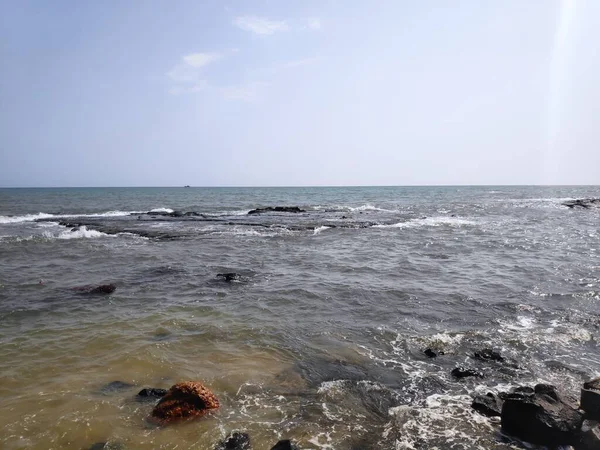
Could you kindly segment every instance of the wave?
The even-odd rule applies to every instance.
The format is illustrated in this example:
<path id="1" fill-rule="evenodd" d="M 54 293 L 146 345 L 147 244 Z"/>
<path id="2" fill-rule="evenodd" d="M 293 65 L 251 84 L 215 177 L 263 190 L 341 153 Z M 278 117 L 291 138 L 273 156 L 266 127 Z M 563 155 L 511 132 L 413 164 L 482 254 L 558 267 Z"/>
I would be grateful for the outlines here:
<path id="1" fill-rule="evenodd" d="M 331 228 L 333 227 L 325 226 L 319 226 L 314 229 L 314 235 L 320 234 L 321 232 Z"/>
<path id="2" fill-rule="evenodd" d="M 465 226 L 472 226 L 477 225 L 477 222 L 470 220 L 454 217 L 439 216 L 441 217 L 436 217 L 417 219 L 412 219 L 407 221 L 394 224 L 382 224 L 372 226 L 375 228 L 414 228 L 430 226 L 443 226 L 443 225 L 456 227 Z"/>
<path id="3" fill-rule="evenodd" d="M 113 217 L 122 217 L 134 214 L 143 214 L 147 211 L 128 211 L 115 210 L 96 213 L 87 213 L 77 214 L 73 213 L 65 214 L 53 214 L 41 212 L 34 214 L 28 214 L 17 216 L 0 216 L 0 224 L 10 224 L 28 222 L 33 222 L 42 219 L 59 219 L 85 217 L 90 218 Z M 167 208 L 156 208 L 147 212 L 157 212 L 172 213 L 174 210 Z"/>
<path id="4" fill-rule="evenodd" d="M 353 212 L 374 211 L 394 213 L 400 212 L 400 210 L 394 209 L 388 209 L 382 208 L 369 204 L 365 204 L 360 206 L 356 207 L 345 205 L 321 205 L 313 206 L 312 209 L 317 211 L 340 212 Z"/>

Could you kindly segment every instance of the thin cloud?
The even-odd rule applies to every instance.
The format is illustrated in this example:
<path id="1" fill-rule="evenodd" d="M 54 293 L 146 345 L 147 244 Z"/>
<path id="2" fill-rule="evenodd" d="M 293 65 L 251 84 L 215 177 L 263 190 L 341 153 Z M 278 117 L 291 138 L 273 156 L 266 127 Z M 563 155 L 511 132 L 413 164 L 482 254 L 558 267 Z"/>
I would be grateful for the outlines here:
<path id="1" fill-rule="evenodd" d="M 307 20 L 307 28 L 314 30 L 319 30 L 322 28 L 322 24 L 319 18 L 311 18 Z"/>
<path id="2" fill-rule="evenodd" d="M 229 86 L 220 88 L 220 92 L 226 100 L 236 101 L 255 102 L 261 99 L 263 90 L 268 84 L 264 82 L 251 82 L 246 84 Z"/>
<path id="3" fill-rule="evenodd" d="M 166 73 L 173 84 L 169 89 L 169 93 L 176 95 L 187 93 L 192 93 L 204 91 L 208 88 L 208 83 L 203 77 L 203 68 L 215 61 L 221 59 L 225 56 L 220 53 L 212 52 L 214 53 L 193 53 L 183 56 L 180 63 L 174 66 L 171 70 Z"/>
<path id="4" fill-rule="evenodd" d="M 242 30 L 249 31 L 256 34 L 265 36 L 275 34 L 273 33 L 289 31 L 290 27 L 286 21 L 275 21 L 263 17 L 253 16 L 240 16 L 233 19 L 233 24 Z"/>

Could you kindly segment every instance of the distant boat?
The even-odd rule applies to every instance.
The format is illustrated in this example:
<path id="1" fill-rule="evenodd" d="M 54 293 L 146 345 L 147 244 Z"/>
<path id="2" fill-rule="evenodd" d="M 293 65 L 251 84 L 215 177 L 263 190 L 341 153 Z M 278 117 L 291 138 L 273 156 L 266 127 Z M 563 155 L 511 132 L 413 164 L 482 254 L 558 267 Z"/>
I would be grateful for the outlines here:
<path id="1" fill-rule="evenodd" d="M 190 185 L 185 185 L 184 188 L 190 188 Z"/>

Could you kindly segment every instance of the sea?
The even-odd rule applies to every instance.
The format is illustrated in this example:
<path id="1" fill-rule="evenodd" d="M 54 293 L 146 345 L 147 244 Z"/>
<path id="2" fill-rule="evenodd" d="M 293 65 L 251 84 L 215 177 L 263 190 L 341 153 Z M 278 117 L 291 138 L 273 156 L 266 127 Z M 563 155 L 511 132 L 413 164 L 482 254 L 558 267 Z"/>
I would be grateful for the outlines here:
<path id="1" fill-rule="evenodd" d="M 563 201 L 600 196 L 600 187 L 440 186 L 432 187 L 146 188 L 88 188 L 0 189 L 0 449 L 213 449 L 233 430 L 249 433 L 254 450 L 270 449 L 279 439 L 293 439 L 301 449 L 514 449 L 525 445 L 502 433 L 499 418 L 487 418 L 470 408 L 473 396 L 542 382 L 553 384 L 576 402 L 582 383 L 600 372 L 600 208 L 566 208 Z M 201 381 L 220 399 L 220 409 L 194 421 L 159 428 L 147 420 L 155 403 L 135 396 L 144 387 L 164 388 L 186 380 Z M 460 366 L 476 369 L 484 376 L 456 379 L 450 372 Z M 488 347 L 502 354 L 503 361 L 480 360 L 474 354 Z M 111 294 L 92 294 L 91 288 L 112 283 L 117 289 Z M 279 206 L 299 209 L 250 213 L 253 209 Z M 430 359 L 424 350 L 432 349 L 439 355 Z"/>

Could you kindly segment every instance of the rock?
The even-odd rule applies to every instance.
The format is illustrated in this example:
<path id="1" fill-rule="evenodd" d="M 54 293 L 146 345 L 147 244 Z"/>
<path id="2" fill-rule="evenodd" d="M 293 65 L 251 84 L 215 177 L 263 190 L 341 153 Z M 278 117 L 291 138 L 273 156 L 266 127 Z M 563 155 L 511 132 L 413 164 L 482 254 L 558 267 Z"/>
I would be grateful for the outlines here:
<path id="1" fill-rule="evenodd" d="M 571 208 L 577 207 L 581 207 L 586 209 L 591 207 L 592 206 L 600 206 L 600 198 L 589 198 L 585 199 L 579 199 L 563 202 L 562 205 Z"/>
<path id="2" fill-rule="evenodd" d="M 600 449 L 600 423 L 596 421 L 585 420 L 581 428 L 580 440 L 578 444 L 575 446 L 576 450 L 596 450 Z"/>
<path id="3" fill-rule="evenodd" d="M 306 211 L 296 206 L 292 207 L 282 206 L 276 206 L 274 207 L 269 207 L 259 208 L 249 211 L 248 214 L 249 215 L 259 214 L 267 212 L 274 212 L 297 213 L 307 212 Z"/>
<path id="4" fill-rule="evenodd" d="M 216 396 L 200 382 L 190 381 L 176 384 L 169 389 L 152 411 L 152 419 L 159 424 L 166 425 L 172 422 L 184 419 L 189 419 L 204 416 L 210 411 L 219 407 L 219 402 Z"/>
<path id="5" fill-rule="evenodd" d="M 507 396 L 501 411 L 501 424 L 503 432 L 517 438 L 534 444 L 555 446 L 562 445 L 571 445 L 577 443 L 579 433 L 583 420 L 583 414 L 563 401 L 554 387 L 549 385 L 537 384 L 533 394 L 513 393 Z"/>
<path id="6" fill-rule="evenodd" d="M 246 433 L 237 431 L 230 434 L 215 447 L 215 450 L 250 450 L 251 448 L 250 436 Z"/>
<path id="7" fill-rule="evenodd" d="M 165 396 L 167 392 L 167 390 L 158 388 L 143 388 L 137 395 L 137 397 L 144 398 L 161 398 Z"/>
<path id="8" fill-rule="evenodd" d="M 488 348 L 486 348 L 481 350 L 474 353 L 474 357 L 477 359 L 484 360 L 488 360 L 502 362 L 505 358 L 501 356 L 502 355 L 498 352 Z"/>
<path id="9" fill-rule="evenodd" d="M 273 450 L 299 450 L 299 447 L 294 443 L 290 440 L 280 440 L 270 449 Z"/>
<path id="10" fill-rule="evenodd" d="M 218 279 L 219 278 L 223 278 L 225 282 L 240 281 L 242 280 L 242 276 L 240 274 L 232 272 L 233 273 L 221 273 L 217 274 Z"/>
<path id="11" fill-rule="evenodd" d="M 438 356 L 439 355 L 444 355 L 444 352 L 442 351 L 435 351 L 430 348 L 427 348 L 424 352 L 425 355 L 431 358 L 434 358 Z"/>
<path id="12" fill-rule="evenodd" d="M 458 368 L 453 369 L 451 373 L 451 375 L 455 377 L 456 378 L 461 379 L 467 377 L 477 377 L 482 378 L 484 377 L 483 373 L 474 369 L 470 368 L 460 367 L 456 367 Z"/>
<path id="13" fill-rule="evenodd" d="M 112 382 L 108 383 L 101 388 L 100 389 L 100 393 L 107 395 L 128 390 L 134 387 L 135 385 L 117 380 Z"/>
<path id="14" fill-rule="evenodd" d="M 82 286 L 73 288 L 73 290 L 80 292 L 84 294 L 111 294 L 116 290 L 116 286 L 113 284 L 105 284 L 107 285 L 89 286 Z"/>
<path id="15" fill-rule="evenodd" d="M 497 416 L 501 416 L 501 413 L 503 402 L 500 397 L 490 392 L 488 392 L 485 396 L 479 395 L 475 397 L 472 403 L 472 408 L 484 415 L 490 417 Z"/>
<path id="16" fill-rule="evenodd" d="M 580 407 L 585 411 L 587 417 L 598 420 L 600 420 L 600 378 L 596 378 L 584 383 L 581 393 Z"/>

